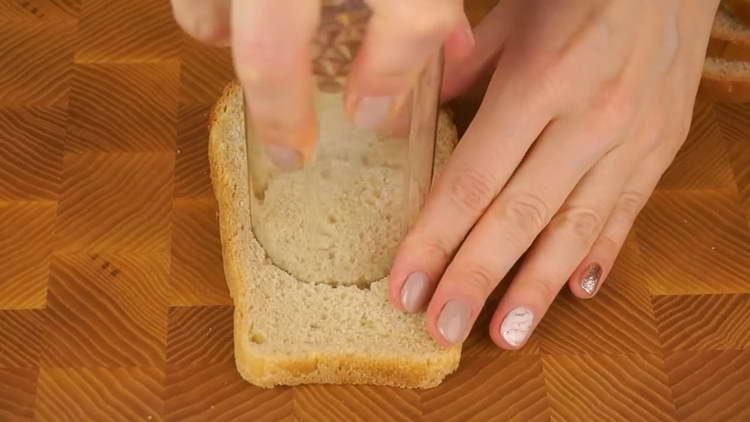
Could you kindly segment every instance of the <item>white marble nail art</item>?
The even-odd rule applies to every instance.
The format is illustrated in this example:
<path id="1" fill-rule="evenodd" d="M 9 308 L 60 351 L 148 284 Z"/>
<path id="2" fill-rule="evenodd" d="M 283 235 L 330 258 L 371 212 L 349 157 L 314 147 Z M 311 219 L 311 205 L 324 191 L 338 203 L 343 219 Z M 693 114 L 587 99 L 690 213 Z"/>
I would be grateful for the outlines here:
<path id="1" fill-rule="evenodd" d="M 533 312 L 527 308 L 523 307 L 517 307 L 508 313 L 501 325 L 500 330 L 503 338 L 510 346 L 517 346 L 524 342 L 529 333 L 533 323 Z"/>

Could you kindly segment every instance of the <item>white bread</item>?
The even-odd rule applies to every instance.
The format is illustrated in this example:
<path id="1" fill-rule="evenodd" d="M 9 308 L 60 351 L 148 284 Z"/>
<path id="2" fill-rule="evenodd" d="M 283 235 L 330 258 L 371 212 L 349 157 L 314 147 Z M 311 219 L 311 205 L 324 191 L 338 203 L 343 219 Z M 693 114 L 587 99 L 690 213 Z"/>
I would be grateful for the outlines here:
<path id="1" fill-rule="evenodd" d="M 247 164 L 245 152 L 243 103 L 238 85 L 230 84 L 215 106 L 211 120 L 209 155 L 213 185 L 218 204 L 225 275 L 235 307 L 234 318 L 235 359 L 239 373 L 249 382 L 261 387 L 310 383 L 368 384 L 415 388 L 433 388 L 458 367 L 461 345 L 445 349 L 435 343 L 425 331 L 423 314 L 409 315 L 395 310 L 387 300 L 386 280 L 375 281 L 366 287 L 350 285 L 337 286 L 299 281 L 271 263 L 252 232 L 248 196 Z M 436 165 L 442 163 L 451 152 L 457 139 L 455 127 L 444 112 L 440 115 L 436 153 Z"/>

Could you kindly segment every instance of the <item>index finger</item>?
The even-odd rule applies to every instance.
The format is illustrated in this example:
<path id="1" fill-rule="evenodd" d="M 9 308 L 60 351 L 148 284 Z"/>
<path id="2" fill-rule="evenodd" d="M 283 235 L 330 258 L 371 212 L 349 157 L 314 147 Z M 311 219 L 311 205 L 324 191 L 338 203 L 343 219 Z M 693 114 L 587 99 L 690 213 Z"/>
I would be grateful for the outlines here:
<path id="1" fill-rule="evenodd" d="M 264 145 L 269 156 L 280 168 L 298 168 L 311 154 L 315 146 L 317 135 L 316 117 L 313 105 L 313 86 L 310 44 L 319 21 L 320 0 L 293 1 L 273 0 L 244 0 L 232 2 L 232 36 L 233 56 L 236 74 L 242 85 L 246 100 L 247 121 L 252 123 L 252 135 Z"/>
<path id="2" fill-rule="evenodd" d="M 538 136 L 550 120 L 552 111 L 539 95 L 519 95 L 518 90 L 529 86 L 523 75 L 499 70 L 493 78 L 481 107 L 430 192 L 419 218 L 402 243 L 394 260 L 389 280 L 390 300 L 399 309 L 415 312 L 423 306 L 429 295 L 427 291 L 433 289 L 469 231 L 499 193 Z M 425 280 L 416 285 L 417 278 Z"/>

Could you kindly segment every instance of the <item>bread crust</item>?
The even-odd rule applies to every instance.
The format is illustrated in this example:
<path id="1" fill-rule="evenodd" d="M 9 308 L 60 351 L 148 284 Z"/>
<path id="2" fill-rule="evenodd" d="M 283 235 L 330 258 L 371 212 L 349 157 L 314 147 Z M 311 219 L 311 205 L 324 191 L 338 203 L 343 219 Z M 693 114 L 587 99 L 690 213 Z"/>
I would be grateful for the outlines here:
<path id="1" fill-rule="evenodd" d="M 724 7 L 735 17 L 746 25 L 750 25 L 750 1 L 746 0 L 724 0 L 723 3 Z"/>
<path id="2" fill-rule="evenodd" d="M 750 78 L 746 78 L 728 79 L 722 76 L 704 72 L 699 89 L 699 95 L 706 100 L 717 102 L 732 103 L 737 103 L 750 102 Z"/>
<path id="3" fill-rule="evenodd" d="M 253 350 L 248 333 L 249 322 L 244 310 L 243 299 L 248 293 L 244 280 L 248 279 L 249 266 L 232 258 L 237 256 L 237 250 L 244 247 L 237 234 L 241 229 L 232 217 L 233 204 L 230 182 L 231 178 L 236 177 L 226 165 L 227 157 L 222 156 L 223 132 L 222 128 L 231 106 L 228 101 L 238 93 L 239 87 L 234 83 L 229 83 L 210 114 L 209 158 L 212 182 L 218 205 L 221 239 L 226 281 L 235 305 L 234 318 L 234 336 L 235 360 L 238 371 L 245 380 L 257 386 L 267 388 L 282 385 L 295 385 L 313 383 L 338 384 L 363 384 L 382 385 L 407 388 L 430 388 L 439 385 L 445 377 L 456 369 L 460 359 L 461 349 L 459 345 L 425 357 L 415 358 L 395 354 L 386 356 L 382 355 L 342 353 L 311 353 L 282 356 L 264 356 Z"/>
<path id="4" fill-rule="evenodd" d="M 718 10 L 712 27 L 711 34 L 712 38 L 731 42 L 740 45 L 750 45 L 750 32 L 744 23 L 722 5 Z"/>

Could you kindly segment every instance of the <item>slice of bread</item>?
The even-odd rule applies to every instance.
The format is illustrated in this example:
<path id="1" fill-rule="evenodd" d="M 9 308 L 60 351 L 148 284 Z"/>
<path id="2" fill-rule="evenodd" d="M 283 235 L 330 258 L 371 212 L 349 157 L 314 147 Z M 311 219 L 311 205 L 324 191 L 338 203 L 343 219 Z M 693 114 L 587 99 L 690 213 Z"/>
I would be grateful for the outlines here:
<path id="1" fill-rule="evenodd" d="M 746 25 L 750 25 L 750 0 L 723 0 L 723 4 L 730 13 L 740 21 Z"/>
<path id="2" fill-rule="evenodd" d="M 744 45 L 750 45 L 750 27 L 740 20 L 734 15 L 722 4 L 718 10 L 714 22 L 711 33 L 712 38 L 731 42 Z"/>
<path id="3" fill-rule="evenodd" d="M 700 88 L 700 94 L 703 98 L 720 102 L 745 102 L 750 101 L 750 27 L 739 20 L 728 11 L 724 4 L 718 10 L 712 31 L 712 38 L 707 51 Z"/>
<path id="4" fill-rule="evenodd" d="M 220 228 L 226 279 L 234 302 L 234 333 L 236 365 L 241 376 L 251 383 L 261 387 L 310 383 L 369 384 L 414 388 L 433 388 L 458 367 L 461 345 L 445 349 L 433 341 L 424 328 L 424 315 L 405 314 L 394 309 L 387 300 L 387 280 L 379 280 L 367 286 L 318 284 L 300 281 L 271 263 L 252 231 L 249 205 L 243 103 L 240 88 L 235 84 L 230 84 L 215 106 L 211 120 L 209 155 L 213 185 L 218 204 Z M 448 156 L 457 142 L 456 130 L 446 113 L 442 112 L 439 121 L 435 164 L 437 168 Z"/>

